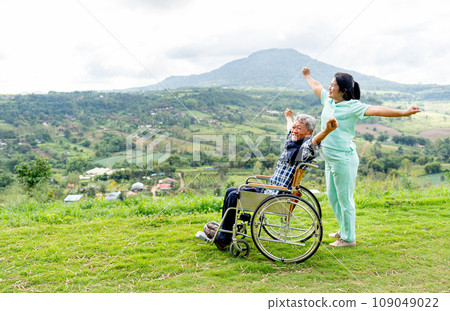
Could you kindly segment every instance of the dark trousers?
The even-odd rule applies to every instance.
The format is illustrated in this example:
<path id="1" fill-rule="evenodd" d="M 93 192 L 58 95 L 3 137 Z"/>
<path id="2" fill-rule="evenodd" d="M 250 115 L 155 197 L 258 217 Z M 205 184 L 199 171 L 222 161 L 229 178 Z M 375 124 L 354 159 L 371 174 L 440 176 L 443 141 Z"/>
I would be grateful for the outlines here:
<path id="1" fill-rule="evenodd" d="M 229 210 L 227 214 L 226 211 L 231 207 L 237 207 L 238 191 L 238 187 L 232 187 L 227 189 L 224 199 L 222 211 L 222 217 L 223 221 L 221 229 L 232 231 L 235 222 L 236 210 L 234 209 Z M 227 245 L 231 243 L 232 238 L 232 234 L 230 233 L 219 232 L 217 238 L 223 243 Z M 258 192 L 262 192 L 264 189 L 258 189 L 247 187 L 243 187 L 240 191 Z"/>

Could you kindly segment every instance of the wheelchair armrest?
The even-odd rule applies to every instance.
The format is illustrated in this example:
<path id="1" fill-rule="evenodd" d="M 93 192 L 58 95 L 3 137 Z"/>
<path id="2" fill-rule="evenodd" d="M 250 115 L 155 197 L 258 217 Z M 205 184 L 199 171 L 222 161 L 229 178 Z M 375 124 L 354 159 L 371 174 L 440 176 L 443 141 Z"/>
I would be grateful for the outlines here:
<path id="1" fill-rule="evenodd" d="M 248 186 L 256 188 L 265 189 L 274 190 L 285 191 L 289 191 L 289 188 L 280 186 L 269 185 L 254 183 L 250 183 L 244 186 Z"/>
<path id="2" fill-rule="evenodd" d="M 319 166 L 311 163 L 301 162 L 303 163 L 299 163 L 297 167 L 300 168 L 305 167 L 303 166 L 307 166 L 315 169 L 319 168 L 317 167 Z"/>
<path id="3" fill-rule="evenodd" d="M 269 181 L 271 177 L 272 176 L 260 175 L 256 175 L 254 176 L 250 176 L 246 179 L 245 183 L 248 184 L 248 181 L 252 179 L 256 179 L 258 181 L 262 180 L 267 181 Z"/>

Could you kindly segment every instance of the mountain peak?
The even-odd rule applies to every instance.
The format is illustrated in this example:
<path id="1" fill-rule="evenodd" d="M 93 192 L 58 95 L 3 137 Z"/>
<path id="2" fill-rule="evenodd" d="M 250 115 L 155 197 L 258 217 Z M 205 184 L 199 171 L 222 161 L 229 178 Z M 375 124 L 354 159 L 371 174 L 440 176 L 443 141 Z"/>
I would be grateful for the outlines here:
<path id="1" fill-rule="evenodd" d="M 307 65 L 311 68 L 312 76 L 326 87 L 336 72 L 350 72 L 365 90 L 397 90 L 404 85 L 384 80 L 374 77 L 336 67 L 313 59 L 309 56 L 289 48 L 282 49 L 268 49 L 255 52 L 246 57 L 229 62 L 218 68 L 206 73 L 188 76 L 173 76 L 166 79 L 160 84 L 156 84 L 140 88 L 130 89 L 126 91 L 147 91 L 164 89 L 163 85 L 170 89 L 194 87 L 223 87 L 246 88 L 269 88 L 273 89 L 282 88 L 301 90 L 310 89 L 301 73 L 301 68 Z"/>

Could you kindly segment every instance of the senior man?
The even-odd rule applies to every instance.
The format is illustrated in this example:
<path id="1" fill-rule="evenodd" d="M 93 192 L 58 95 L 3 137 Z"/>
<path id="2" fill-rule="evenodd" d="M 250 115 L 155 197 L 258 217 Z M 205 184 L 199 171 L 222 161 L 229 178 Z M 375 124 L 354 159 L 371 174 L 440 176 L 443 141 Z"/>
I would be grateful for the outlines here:
<path id="1" fill-rule="evenodd" d="M 314 117 L 306 114 L 297 114 L 293 122 L 293 113 L 290 109 L 286 109 L 285 116 L 287 123 L 287 137 L 283 152 L 279 158 L 274 173 L 270 179 L 269 185 L 288 187 L 291 185 L 293 177 L 295 173 L 296 163 L 303 162 L 310 162 L 317 156 L 321 141 L 330 133 L 338 127 L 336 119 L 332 117 L 328 120 L 324 129 L 314 136 L 312 136 L 316 121 Z M 226 215 L 222 225 L 222 229 L 231 231 L 235 221 L 236 210 L 230 210 L 227 214 L 226 211 L 231 207 L 236 207 L 238 188 L 233 187 L 226 190 L 222 211 L 222 217 Z M 218 248 L 222 250 L 231 243 L 232 237 L 232 233 L 219 232 L 214 242 Z M 218 222 L 209 222 L 203 227 L 204 232 L 209 239 L 213 238 L 219 226 Z M 266 189 L 258 189 L 246 187 L 240 190 L 245 191 L 262 192 L 268 194 L 276 195 L 279 191 Z"/>

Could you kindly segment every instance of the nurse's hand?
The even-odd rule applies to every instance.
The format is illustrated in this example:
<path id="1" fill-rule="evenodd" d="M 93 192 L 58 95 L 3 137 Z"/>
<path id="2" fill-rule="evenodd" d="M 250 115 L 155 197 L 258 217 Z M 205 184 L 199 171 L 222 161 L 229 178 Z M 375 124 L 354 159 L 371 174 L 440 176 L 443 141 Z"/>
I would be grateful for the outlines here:
<path id="1" fill-rule="evenodd" d="M 303 67 L 302 70 L 302 74 L 305 76 L 307 76 L 311 74 L 311 70 L 309 68 L 305 67 Z"/>
<path id="2" fill-rule="evenodd" d="M 331 118 L 327 121 L 325 130 L 328 134 L 329 133 L 335 130 L 338 126 L 338 121 L 333 117 L 329 117 Z"/>
<path id="3" fill-rule="evenodd" d="M 408 117 L 414 114 L 421 112 L 420 108 L 416 106 L 413 106 L 408 109 L 404 111 L 404 116 L 407 117 Z"/>

